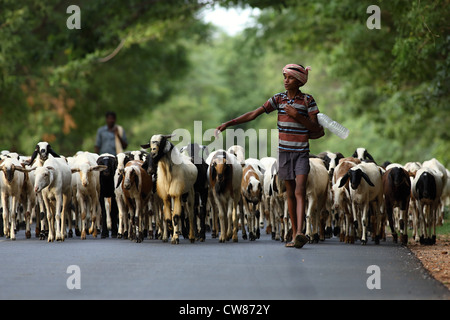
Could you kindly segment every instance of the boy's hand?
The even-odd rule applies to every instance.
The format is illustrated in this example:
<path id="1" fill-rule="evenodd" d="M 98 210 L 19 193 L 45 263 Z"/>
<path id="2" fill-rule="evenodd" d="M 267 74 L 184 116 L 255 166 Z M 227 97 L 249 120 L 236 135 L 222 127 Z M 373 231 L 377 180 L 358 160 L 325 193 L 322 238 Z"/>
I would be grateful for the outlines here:
<path id="1" fill-rule="evenodd" d="M 224 131 L 227 127 L 225 123 L 222 124 L 215 129 L 215 133 L 214 134 L 215 138 L 218 138 L 219 134 Z"/>
<path id="2" fill-rule="evenodd" d="M 295 118 L 298 113 L 296 109 L 292 106 L 290 105 L 286 105 L 284 109 L 285 109 L 286 113 L 293 118 Z"/>

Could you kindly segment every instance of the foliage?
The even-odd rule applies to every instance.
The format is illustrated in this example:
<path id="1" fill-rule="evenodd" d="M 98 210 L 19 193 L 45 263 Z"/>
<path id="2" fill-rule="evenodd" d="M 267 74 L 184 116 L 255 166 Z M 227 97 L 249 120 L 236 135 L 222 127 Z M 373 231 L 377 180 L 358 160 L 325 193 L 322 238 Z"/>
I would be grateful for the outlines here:
<path id="1" fill-rule="evenodd" d="M 312 152 L 317 153 L 328 149 L 350 155 L 356 147 L 366 146 L 380 164 L 387 159 L 393 162 L 421 161 L 434 157 L 450 168 L 449 142 L 450 110 L 449 49 L 450 43 L 449 26 L 446 21 L 450 10 L 449 1 L 391 0 L 368 1 L 334 0 L 216 0 L 146 0 L 24 1 L 2 0 L 0 14 L 0 147 L 29 154 L 37 141 L 48 140 L 63 154 L 72 154 L 80 149 L 93 150 L 96 129 L 104 123 L 104 112 L 111 109 L 118 113 L 118 122 L 126 128 L 131 148 L 136 148 L 156 133 L 169 133 L 178 128 L 186 128 L 193 134 L 193 121 L 202 120 L 203 131 L 260 106 L 275 93 L 283 91 L 281 69 L 285 64 L 295 62 L 313 66 L 309 81 L 302 90 L 313 95 L 321 110 L 349 128 L 351 133 L 347 140 L 342 140 L 327 132 L 326 137 L 312 142 Z M 202 8 L 218 5 L 258 7 L 262 10 L 254 26 L 235 36 L 226 35 L 201 21 Z M 66 29 L 66 8 L 71 4 L 80 5 L 82 30 Z M 274 113 L 240 126 L 244 129 L 275 129 L 276 117 Z M 369 30 L 366 25 L 368 6 L 374 4 L 381 8 L 381 29 Z"/>

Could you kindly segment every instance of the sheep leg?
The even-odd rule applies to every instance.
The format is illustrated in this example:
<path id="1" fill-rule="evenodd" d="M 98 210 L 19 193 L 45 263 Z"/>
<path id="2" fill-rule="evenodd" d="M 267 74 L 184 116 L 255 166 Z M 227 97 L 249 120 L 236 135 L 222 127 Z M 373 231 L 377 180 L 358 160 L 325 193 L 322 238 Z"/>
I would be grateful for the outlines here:
<path id="1" fill-rule="evenodd" d="M 312 219 L 313 219 L 312 215 L 313 215 L 312 209 L 315 204 L 315 203 L 314 199 L 310 198 L 312 199 L 307 199 L 306 221 L 306 230 L 305 234 L 308 238 L 309 237 L 311 243 L 313 242 L 313 238 L 312 227 L 313 223 Z M 292 236 L 295 237 L 295 235 Z"/>
<path id="2" fill-rule="evenodd" d="M 204 192 L 200 197 L 201 202 L 200 207 L 199 213 L 200 225 L 200 229 L 199 238 L 201 242 L 205 241 L 206 237 L 206 229 L 205 222 L 207 213 L 206 210 L 208 194 L 207 192 Z"/>
<path id="3" fill-rule="evenodd" d="M 1 199 L 2 198 L 3 218 L 3 230 L 5 237 L 9 237 L 10 226 L 9 219 L 9 206 L 7 205 L 9 201 L 7 201 L 8 199 L 6 198 L 8 198 L 5 193 L 2 193 Z"/>
<path id="4" fill-rule="evenodd" d="M 217 205 L 218 210 L 218 214 L 220 229 L 219 239 L 219 243 L 222 243 L 226 241 L 226 220 L 225 209 L 221 202 L 224 201 L 220 195 L 214 194 L 214 198 Z"/>
<path id="5" fill-rule="evenodd" d="M 64 240 L 62 236 L 61 235 L 62 231 L 61 224 L 62 215 L 61 217 L 61 207 L 63 202 L 62 197 L 62 195 L 58 195 L 56 198 L 55 213 L 55 226 L 56 224 L 55 231 L 55 240 L 58 241 L 62 241 Z"/>
<path id="6" fill-rule="evenodd" d="M 98 201 L 94 201 L 94 199 L 98 199 L 98 197 L 94 197 L 93 200 L 91 197 L 91 203 L 90 201 L 91 209 L 90 207 L 91 217 L 91 225 L 89 229 L 89 234 L 92 234 L 95 239 L 97 236 L 97 230 L 96 226 L 97 218 L 97 205 Z"/>
<path id="7" fill-rule="evenodd" d="M 408 242 L 407 228 L 408 216 L 408 209 L 409 205 L 407 202 L 406 205 L 402 206 L 400 209 L 400 220 L 399 222 L 400 226 L 401 240 L 403 245 L 406 245 Z"/>
<path id="8" fill-rule="evenodd" d="M 80 205 L 81 217 L 81 240 L 85 240 L 86 238 L 86 222 L 87 208 L 88 210 L 87 205 L 82 196 L 80 195 L 78 196 L 77 197 L 78 202 Z"/>
<path id="9" fill-rule="evenodd" d="M 278 224 L 275 213 L 275 195 L 271 196 L 273 197 L 265 197 L 264 201 L 267 202 L 266 207 L 266 208 L 268 212 L 268 221 L 269 225 L 266 229 L 266 233 L 270 233 L 268 231 L 270 225 L 271 229 L 272 240 L 276 240 L 277 236 L 279 240 L 279 228 L 277 224 Z"/>
<path id="10" fill-rule="evenodd" d="M 163 199 L 163 223 L 164 229 L 162 238 L 163 242 L 168 242 L 169 234 L 168 236 L 169 231 L 169 227 L 172 223 L 171 206 L 171 200 L 169 197 L 165 199 Z"/>
<path id="11" fill-rule="evenodd" d="M 254 214 L 250 208 L 248 201 L 244 198 L 243 197 L 244 211 L 247 217 L 247 224 L 249 235 L 249 239 L 250 241 L 254 241 L 256 238 L 254 232 L 255 231 L 254 228 Z"/>
<path id="12" fill-rule="evenodd" d="M 53 242 L 54 240 L 54 214 L 53 209 L 54 211 L 53 205 L 51 205 L 47 198 L 48 197 L 43 197 L 45 205 L 47 209 L 47 213 L 48 229 L 48 242 Z"/>
<path id="13" fill-rule="evenodd" d="M 361 242 L 363 245 L 367 244 L 367 230 L 369 214 L 369 206 L 368 204 L 364 204 L 362 208 L 362 212 L 361 223 L 362 227 Z"/>
<path id="14" fill-rule="evenodd" d="M 31 197 L 34 197 L 34 195 L 30 194 L 29 196 L 28 194 L 27 204 L 27 208 L 25 213 L 26 231 L 26 239 L 31 238 L 31 219 L 32 215 L 34 212 L 34 208 L 32 204 L 32 203 L 36 201 L 32 201 Z"/>
<path id="15" fill-rule="evenodd" d="M 410 210 L 412 214 L 413 226 L 413 236 L 415 241 L 418 242 L 420 241 L 419 230 L 420 221 L 419 220 L 418 211 L 416 203 L 416 200 L 412 199 L 410 199 Z"/>
<path id="16" fill-rule="evenodd" d="M 174 229 L 171 243 L 174 244 L 179 244 L 179 237 L 181 226 L 182 221 L 181 220 L 181 198 L 180 196 L 176 196 L 175 198 L 174 196 L 174 200 L 173 219 L 172 217 L 173 225 Z"/>
<path id="17" fill-rule="evenodd" d="M 280 213 L 278 200 L 277 196 L 273 196 L 268 200 L 269 204 L 269 214 L 270 224 L 272 227 L 271 233 L 272 235 L 272 240 L 280 240 L 280 222 L 281 224 L 279 212 Z"/>
<path id="18" fill-rule="evenodd" d="M 138 243 L 142 242 L 143 237 L 142 228 L 142 203 L 140 198 L 139 197 L 135 199 L 135 205 L 133 217 L 134 221 L 135 233 L 135 242 Z"/>
<path id="19" fill-rule="evenodd" d="M 239 221 L 240 221 L 242 233 L 242 239 L 247 240 L 247 231 L 245 227 L 245 215 L 243 203 L 243 200 L 241 196 L 239 196 L 239 200 L 236 207 L 237 207 L 238 211 L 238 222 L 237 228 L 239 228 Z"/>
<path id="20" fill-rule="evenodd" d="M 15 234 L 16 222 L 16 216 L 17 204 L 17 200 L 18 200 L 16 196 L 12 196 L 11 199 L 10 221 L 10 239 L 12 240 L 16 240 Z"/>
<path id="21" fill-rule="evenodd" d="M 187 201 L 185 205 L 185 210 L 188 217 L 189 223 L 189 239 L 191 243 L 195 243 L 195 229 L 196 229 L 194 209 L 193 207 L 195 199 L 194 198 L 194 191 L 193 189 L 189 192 Z"/>
<path id="22" fill-rule="evenodd" d="M 225 214 L 225 216 L 227 227 L 226 226 L 227 233 L 226 235 L 227 241 L 230 240 L 233 235 L 233 214 L 235 214 L 235 211 L 233 211 L 233 199 L 228 199 L 228 205 L 227 210 Z"/>
<path id="23" fill-rule="evenodd" d="M 118 238 L 122 238 L 123 235 L 125 230 L 126 230 L 125 221 L 125 209 L 124 204 L 121 197 L 119 195 L 117 198 L 117 204 L 119 216 L 118 231 Z"/>
<path id="24" fill-rule="evenodd" d="M 232 238 L 233 242 L 238 242 L 238 236 L 239 220 L 241 213 L 239 209 L 239 204 L 234 203 L 234 201 L 233 200 L 234 206 L 233 204 L 232 221 L 233 227 Z"/>

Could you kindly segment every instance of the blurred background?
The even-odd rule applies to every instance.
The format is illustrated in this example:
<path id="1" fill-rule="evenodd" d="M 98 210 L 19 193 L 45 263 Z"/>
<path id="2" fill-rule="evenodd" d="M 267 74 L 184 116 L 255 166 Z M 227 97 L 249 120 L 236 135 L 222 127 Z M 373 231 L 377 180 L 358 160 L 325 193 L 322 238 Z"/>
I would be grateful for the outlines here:
<path id="1" fill-rule="evenodd" d="M 193 132 L 194 121 L 202 121 L 203 130 L 216 127 L 221 123 L 260 106 L 273 95 L 284 90 L 281 68 L 288 63 L 297 63 L 312 67 L 307 85 L 301 90 L 314 96 L 320 110 L 350 129 L 349 138 L 342 140 L 328 132 L 324 138 L 311 142 L 312 154 L 327 150 L 350 156 L 357 147 L 366 147 L 380 165 L 387 160 L 392 162 L 423 161 L 434 157 L 450 168 L 450 101 L 449 96 L 450 0 L 430 1 L 278 0 L 230 0 L 226 1 L 176 0 L 92 0 L 80 1 L 0 0 L 0 148 L 29 155 L 38 141 L 49 141 L 55 151 L 69 156 L 80 150 L 93 151 L 97 128 L 105 124 L 104 113 L 109 110 L 117 112 L 117 123 L 124 127 L 129 141 L 128 150 L 134 150 L 156 133 L 168 134 L 180 127 Z M 276 128 L 276 112 L 239 127 L 271 130 Z M 68 30 L 65 21 L 72 15 L 65 12 L 69 5 L 78 5 L 81 10 L 81 29 Z M 366 11 L 371 4 L 381 8 L 381 29 L 367 29 L 366 22 L 370 15 Z"/>

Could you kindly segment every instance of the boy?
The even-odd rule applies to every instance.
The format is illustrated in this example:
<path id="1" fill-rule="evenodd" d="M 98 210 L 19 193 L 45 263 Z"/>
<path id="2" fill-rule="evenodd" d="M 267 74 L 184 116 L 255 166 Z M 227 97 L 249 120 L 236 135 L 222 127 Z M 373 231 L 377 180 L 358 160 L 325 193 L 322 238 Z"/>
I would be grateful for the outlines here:
<path id="1" fill-rule="evenodd" d="M 231 126 L 244 123 L 253 120 L 263 113 L 269 113 L 277 109 L 278 114 L 279 146 L 279 178 L 285 180 L 288 205 L 288 209 L 292 225 L 294 241 L 287 243 L 285 247 L 293 247 L 300 248 L 308 242 L 308 238 L 302 233 L 305 214 L 306 200 L 306 186 L 309 170 L 309 141 L 310 135 L 319 136 L 323 135 L 323 129 L 319 124 L 317 118 L 318 108 L 312 96 L 301 92 L 299 88 L 307 83 L 310 67 L 294 64 L 288 64 L 283 69 L 285 92 L 274 95 L 262 106 L 252 111 L 246 113 L 217 127 L 216 134 Z"/>

